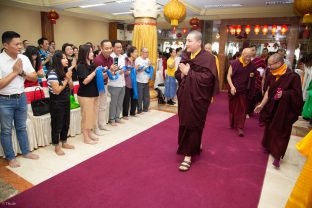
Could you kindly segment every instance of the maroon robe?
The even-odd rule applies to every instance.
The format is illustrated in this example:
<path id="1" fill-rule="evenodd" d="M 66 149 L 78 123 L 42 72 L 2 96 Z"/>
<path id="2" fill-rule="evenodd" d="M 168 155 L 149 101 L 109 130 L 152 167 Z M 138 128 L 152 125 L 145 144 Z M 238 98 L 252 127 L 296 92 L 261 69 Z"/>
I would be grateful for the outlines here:
<path id="1" fill-rule="evenodd" d="M 265 129 L 262 144 L 267 150 L 271 152 L 272 156 L 276 159 L 281 159 L 284 155 L 286 151 L 289 141 L 291 133 L 293 123 L 297 120 L 302 110 L 303 104 L 301 85 L 301 81 L 299 75 L 294 72 L 288 68 L 285 74 L 281 76 L 278 80 L 270 73 L 269 73 L 265 83 L 266 87 L 270 87 L 268 94 L 268 101 L 260 113 L 260 118 L 265 124 Z M 274 97 L 278 88 L 282 88 L 282 97 L 278 100 L 274 100 Z"/>
<path id="2" fill-rule="evenodd" d="M 254 110 L 257 103 L 261 102 L 263 97 L 262 94 L 262 78 L 259 71 L 255 70 L 255 77 L 254 86 L 249 94 L 248 99 L 248 103 L 247 114 L 252 114 Z M 256 69 L 260 68 L 260 67 L 264 69 L 265 71 L 266 67 L 265 60 L 260 57 L 257 57 L 253 59 L 252 62 L 255 66 Z"/>
<path id="3" fill-rule="evenodd" d="M 255 73 L 255 68 L 254 64 L 250 63 L 247 66 L 243 67 L 243 65 L 239 60 L 235 60 L 231 63 L 232 69 L 232 75 L 231 79 L 233 84 L 236 89 L 236 94 L 233 96 L 230 92 L 230 88 L 229 91 L 229 111 L 230 127 L 237 129 L 238 128 L 243 129 L 244 127 L 246 117 L 247 107 L 247 98 L 249 94 L 254 86 L 254 78 L 250 77 L 250 73 Z"/>
<path id="4" fill-rule="evenodd" d="M 179 87 L 177 92 L 178 102 L 179 129 L 178 142 L 179 146 L 177 153 L 187 156 L 191 156 L 200 153 L 200 148 L 202 132 L 205 125 L 206 117 L 212 96 L 216 94 L 219 88 L 218 81 L 218 76 L 215 57 L 209 53 L 203 50 L 202 49 L 195 58 L 191 60 L 190 57 L 190 53 L 185 53 L 180 63 L 189 64 L 190 68 L 188 75 L 181 78 L 181 72 L 179 68 L 175 73 L 175 76 L 179 83 Z"/>

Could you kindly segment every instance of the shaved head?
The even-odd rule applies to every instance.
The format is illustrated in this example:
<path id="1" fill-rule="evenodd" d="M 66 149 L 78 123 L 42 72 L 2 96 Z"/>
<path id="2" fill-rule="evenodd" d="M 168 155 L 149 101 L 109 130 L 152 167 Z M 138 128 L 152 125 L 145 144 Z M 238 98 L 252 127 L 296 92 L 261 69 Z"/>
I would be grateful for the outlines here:
<path id="1" fill-rule="evenodd" d="M 243 61 L 245 64 L 249 64 L 251 60 L 252 55 L 253 57 L 253 52 L 251 48 L 245 48 L 242 52 L 241 58 L 242 56 Z"/>
<path id="2" fill-rule="evenodd" d="M 248 55 L 252 55 L 252 49 L 250 48 L 245 48 L 242 52 L 242 56 L 243 56 L 246 55 L 244 56 Z"/>
<path id="3" fill-rule="evenodd" d="M 284 63 L 284 58 L 281 54 L 277 53 L 276 53 L 272 55 L 271 55 L 268 60 L 268 62 L 270 62 L 274 63 L 279 62 Z"/>
<path id="4" fill-rule="evenodd" d="M 211 43 L 206 43 L 208 44 L 205 44 L 204 48 L 207 52 L 212 53 L 212 47 Z"/>
<path id="5" fill-rule="evenodd" d="M 190 31 L 188 35 L 192 35 L 193 36 L 195 40 L 199 41 L 200 40 L 201 42 L 202 38 L 202 33 L 196 30 L 192 30 L 191 33 Z"/>
<path id="6" fill-rule="evenodd" d="M 194 53 L 200 50 L 201 48 L 202 40 L 202 36 L 201 32 L 197 31 L 198 30 L 195 30 L 191 31 L 188 35 L 186 39 L 186 48 L 188 52 Z"/>

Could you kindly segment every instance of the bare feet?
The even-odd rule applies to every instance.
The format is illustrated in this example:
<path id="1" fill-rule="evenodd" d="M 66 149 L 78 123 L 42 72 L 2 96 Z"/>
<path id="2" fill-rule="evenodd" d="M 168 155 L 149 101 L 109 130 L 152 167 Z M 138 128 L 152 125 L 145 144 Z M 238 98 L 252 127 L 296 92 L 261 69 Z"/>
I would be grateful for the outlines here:
<path id="1" fill-rule="evenodd" d="M 99 141 L 99 137 L 97 137 L 97 135 L 92 132 L 90 132 L 89 135 L 90 138 L 95 141 Z"/>
<path id="2" fill-rule="evenodd" d="M 114 121 L 112 121 L 110 122 L 111 126 L 117 126 L 116 122 Z"/>
<path id="3" fill-rule="evenodd" d="M 39 156 L 35 154 L 31 153 L 27 153 L 29 154 L 23 155 L 24 158 L 36 160 L 39 159 Z"/>
<path id="4" fill-rule="evenodd" d="M 98 143 L 98 142 L 93 140 L 89 138 L 88 139 L 84 139 L 84 143 L 93 145 Z"/>
<path id="5" fill-rule="evenodd" d="M 58 156 L 66 155 L 65 154 L 65 152 L 61 149 L 60 145 L 56 146 L 55 147 L 55 151 Z"/>
<path id="6" fill-rule="evenodd" d="M 9 161 L 9 165 L 11 168 L 15 168 L 20 167 L 20 163 L 15 159 Z"/>
<path id="7" fill-rule="evenodd" d="M 123 117 L 122 118 L 122 119 L 127 120 L 128 120 L 130 119 L 126 116 L 125 116 Z"/>
<path id="8" fill-rule="evenodd" d="M 116 119 L 117 120 L 114 122 L 118 123 L 122 123 L 120 124 L 126 123 L 120 119 Z"/>
<path id="9" fill-rule="evenodd" d="M 67 149 L 74 149 L 76 148 L 72 145 L 67 143 L 63 143 L 62 146 L 62 148 Z"/>

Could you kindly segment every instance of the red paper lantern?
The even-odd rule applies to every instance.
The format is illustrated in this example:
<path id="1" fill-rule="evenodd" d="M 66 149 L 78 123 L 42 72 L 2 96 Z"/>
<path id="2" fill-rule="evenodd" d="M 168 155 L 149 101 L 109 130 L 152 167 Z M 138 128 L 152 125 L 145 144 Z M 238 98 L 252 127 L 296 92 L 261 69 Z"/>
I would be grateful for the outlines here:
<path id="1" fill-rule="evenodd" d="M 288 26 L 286 25 L 282 25 L 281 28 L 281 34 L 283 35 L 287 32 L 288 28 Z"/>
<path id="2" fill-rule="evenodd" d="M 236 30 L 234 26 L 230 26 L 230 31 L 231 35 L 235 35 Z"/>
<path id="3" fill-rule="evenodd" d="M 56 20 L 59 19 L 59 14 L 54 10 L 50 10 L 47 15 L 49 20 L 50 20 L 52 24 L 56 24 Z"/>
<path id="4" fill-rule="evenodd" d="M 236 28 L 236 33 L 239 34 L 240 34 L 242 30 L 241 25 L 237 25 Z"/>
<path id="5" fill-rule="evenodd" d="M 191 18 L 189 22 L 192 27 L 193 30 L 195 30 L 199 28 L 200 24 L 200 20 L 197 18 Z"/>
<path id="6" fill-rule="evenodd" d="M 246 25 L 245 29 L 245 33 L 248 35 L 249 34 L 251 30 L 250 25 Z"/>
<path id="7" fill-rule="evenodd" d="M 268 31 L 268 25 L 263 25 L 262 31 L 263 35 L 266 35 Z"/>
<path id="8" fill-rule="evenodd" d="M 275 35 L 277 31 L 277 25 L 272 25 L 271 31 L 272 35 Z"/>
<path id="9" fill-rule="evenodd" d="M 254 30 L 255 34 L 258 35 L 260 31 L 260 26 L 259 25 L 255 25 Z"/>
<path id="10" fill-rule="evenodd" d="M 181 33 L 177 33 L 176 37 L 177 35 L 177 38 L 181 38 L 182 36 L 182 34 Z"/>

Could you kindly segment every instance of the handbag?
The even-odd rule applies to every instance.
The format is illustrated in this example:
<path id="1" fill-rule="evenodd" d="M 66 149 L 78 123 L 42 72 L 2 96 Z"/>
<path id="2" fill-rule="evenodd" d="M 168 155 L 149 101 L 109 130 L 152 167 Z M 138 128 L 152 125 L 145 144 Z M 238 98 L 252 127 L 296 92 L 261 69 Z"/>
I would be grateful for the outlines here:
<path id="1" fill-rule="evenodd" d="M 70 109 L 75 109 L 80 107 L 80 104 L 76 102 L 75 97 L 72 95 L 70 95 Z"/>
<path id="2" fill-rule="evenodd" d="M 48 98 L 44 98 L 42 89 L 39 88 L 41 87 L 36 87 L 35 90 L 34 95 L 36 94 L 36 90 L 39 89 L 41 93 L 40 92 L 41 98 L 36 100 L 35 101 L 35 97 L 34 99 L 31 103 L 31 105 L 34 117 L 35 116 L 39 116 L 44 115 L 50 112 L 50 99 Z"/>

